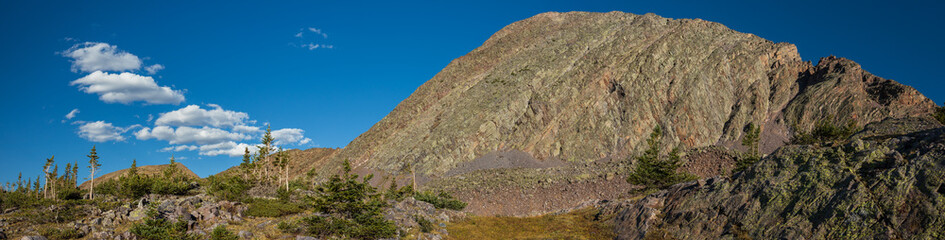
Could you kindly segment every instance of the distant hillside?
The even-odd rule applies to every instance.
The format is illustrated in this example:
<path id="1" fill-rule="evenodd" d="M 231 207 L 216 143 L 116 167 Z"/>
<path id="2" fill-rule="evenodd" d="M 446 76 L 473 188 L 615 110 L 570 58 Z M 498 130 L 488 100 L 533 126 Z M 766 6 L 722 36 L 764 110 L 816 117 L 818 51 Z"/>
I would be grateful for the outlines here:
<path id="1" fill-rule="evenodd" d="M 312 148 L 304 150 L 292 149 L 286 151 L 292 160 L 289 164 L 289 169 L 290 178 L 295 178 L 299 176 L 302 176 L 314 168 L 325 165 L 325 161 L 336 154 L 341 149 L 335 148 Z M 226 175 L 236 173 L 239 167 L 238 165 L 218 173 L 217 175 Z"/>
<path id="2" fill-rule="evenodd" d="M 139 166 L 138 169 L 139 174 L 146 175 L 150 176 L 163 174 L 164 169 L 171 164 L 164 164 L 162 165 L 155 165 Z M 105 174 L 95 178 L 95 183 L 100 183 L 105 181 L 119 178 L 127 173 L 128 169 L 122 169 L 109 173 Z M 187 167 L 180 163 L 175 163 L 180 172 L 189 178 L 199 179 L 199 176 L 194 173 Z M 89 185 L 89 181 L 86 181 L 79 186 L 80 189 L 88 189 Z"/>

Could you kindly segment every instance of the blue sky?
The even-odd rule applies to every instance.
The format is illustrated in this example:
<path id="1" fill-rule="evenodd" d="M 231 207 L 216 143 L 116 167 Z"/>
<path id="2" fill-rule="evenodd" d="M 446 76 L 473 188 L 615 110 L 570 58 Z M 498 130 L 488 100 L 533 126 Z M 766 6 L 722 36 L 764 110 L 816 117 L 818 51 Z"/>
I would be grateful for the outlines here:
<path id="1" fill-rule="evenodd" d="M 325 1 L 240 3 L 227 1 L 39 1 L 0 1 L 0 80 L 3 84 L 0 105 L 5 112 L 0 119 L 1 182 L 14 181 L 18 172 L 35 179 L 45 159 L 54 154 L 58 164 L 78 161 L 87 175 L 87 151 L 96 144 L 105 172 L 128 167 L 134 158 L 142 165 L 164 164 L 172 154 L 203 178 L 239 163 L 230 151 L 258 142 L 259 130 L 269 122 L 287 148 L 342 147 L 377 122 L 418 87 L 454 59 L 468 53 L 505 25 L 547 11 L 621 11 L 642 14 L 650 12 L 670 18 L 698 18 L 719 22 L 738 31 L 756 34 L 772 41 L 795 43 L 806 61 L 832 55 L 854 59 L 872 73 L 913 86 L 940 105 L 945 100 L 939 72 L 945 58 L 943 3 L 900 1 L 881 3 L 860 2 L 728 3 L 713 1 L 478 1 L 471 2 Z M 78 112 L 66 118 L 76 108 Z"/>

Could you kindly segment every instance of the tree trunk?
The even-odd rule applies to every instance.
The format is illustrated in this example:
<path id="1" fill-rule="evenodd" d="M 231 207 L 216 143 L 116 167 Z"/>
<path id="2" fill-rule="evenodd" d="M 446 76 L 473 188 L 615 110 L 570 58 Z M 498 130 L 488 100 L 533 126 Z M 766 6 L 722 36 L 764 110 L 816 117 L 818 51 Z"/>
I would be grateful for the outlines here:
<path id="1" fill-rule="evenodd" d="M 91 172 L 90 181 L 89 198 L 91 200 L 95 199 L 94 198 L 93 192 L 94 186 L 94 167 L 93 170 Z"/>
<path id="2" fill-rule="evenodd" d="M 48 198 L 48 172 L 46 172 L 45 177 L 45 182 L 43 192 L 44 199 L 47 198 Z"/>

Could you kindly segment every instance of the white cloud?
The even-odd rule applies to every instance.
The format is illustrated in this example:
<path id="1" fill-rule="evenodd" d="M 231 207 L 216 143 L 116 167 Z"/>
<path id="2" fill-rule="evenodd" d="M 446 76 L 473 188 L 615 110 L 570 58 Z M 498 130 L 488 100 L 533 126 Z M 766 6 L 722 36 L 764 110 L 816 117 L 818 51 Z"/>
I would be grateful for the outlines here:
<path id="1" fill-rule="evenodd" d="M 134 133 L 138 140 L 143 140 L 154 139 L 167 141 L 171 144 L 181 144 L 194 143 L 200 145 L 215 144 L 227 141 L 232 141 L 250 139 L 253 137 L 243 134 L 229 132 L 221 129 L 204 126 L 203 128 L 195 128 L 183 126 L 176 129 L 166 126 L 157 126 L 153 128 L 144 128 Z"/>
<path id="2" fill-rule="evenodd" d="M 99 71 L 96 71 L 84 77 L 71 82 L 70 85 L 79 85 L 81 90 L 87 93 L 100 95 L 100 100 L 109 103 L 120 102 L 118 103 L 129 104 L 136 101 L 143 101 L 149 104 L 178 104 L 186 100 L 181 91 L 172 89 L 166 86 L 159 86 L 152 77 L 138 75 L 131 73 L 111 74 Z"/>
<path id="3" fill-rule="evenodd" d="M 319 48 L 332 49 L 333 47 L 333 45 L 328 45 L 312 43 L 308 43 L 306 44 L 302 44 L 302 47 L 306 48 L 310 50 L 314 50 Z"/>
<path id="4" fill-rule="evenodd" d="M 123 133 L 129 130 L 141 126 L 139 125 L 135 125 L 125 128 L 117 127 L 109 123 L 102 121 L 96 121 L 94 122 L 83 122 L 81 126 L 79 126 L 79 136 L 93 142 L 123 141 L 125 140 Z"/>
<path id="5" fill-rule="evenodd" d="M 71 119 L 75 117 L 80 111 L 77 109 L 73 109 L 66 115 L 65 116 L 66 119 Z"/>
<path id="6" fill-rule="evenodd" d="M 156 64 L 152 65 L 145 67 L 145 72 L 146 70 L 149 74 L 153 75 L 159 71 L 164 69 L 165 68 L 163 65 L 159 64 Z"/>
<path id="7" fill-rule="evenodd" d="M 274 137 L 275 143 L 273 144 L 277 145 L 296 144 L 300 145 L 309 143 L 312 140 L 303 136 L 304 130 L 295 128 L 285 128 L 277 130 L 271 132 L 273 139 Z"/>
<path id="8" fill-rule="evenodd" d="M 248 113 L 225 110 L 218 105 L 214 104 L 207 104 L 214 109 L 206 110 L 201 108 L 197 105 L 189 105 L 183 108 L 162 114 L 155 120 L 155 124 L 161 126 L 202 126 L 225 127 L 233 128 L 244 125 L 244 123 L 249 117 Z M 239 130 L 244 130 L 244 127 Z"/>
<path id="9" fill-rule="evenodd" d="M 242 156 L 248 147 L 250 154 L 255 154 L 258 149 L 255 145 L 251 145 L 243 143 L 238 143 L 231 141 L 214 144 L 199 146 L 200 155 L 211 156 L 223 155 L 227 155 L 233 157 Z"/>
<path id="10" fill-rule="evenodd" d="M 326 33 L 325 33 L 320 29 L 315 28 L 313 27 L 309 27 L 308 29 L 309 31 L 314 33 L 318 35 L 321 35 L 322 37 L 327 39 L 328 37 Z"/>
<path id="11" fill-rule="evenodd" d="M 243 125 L 238 125 L 233 127 L 233 130 L 237 132 L 246 133 L 257 133 L 262 131 L 259 127 Z"/>
<path id="12" fill-rule="evenodd" d="M 325 39 L 328 39 L 328 35 L 322 30 L 317 28 L 311 27 L 301 29 L 294 36 L 299 39 L 297 43 L 290 43 L 291 46 L 301 47 L 309 50 L 322 49 L 333 49 L 334 46 L 329 44 L 319 43 Z M 312 35 L 313 32 L 315 37 L 306 37 L 306 35 Z"/>
<path id="13" fill-rule="evenodd" d="M 142 61 L 136 56 L 130 53 L 118 50 L 116 46 L 111 45 L 107 43 L 85 42 L 74 46 L 62 53 L 63 56 L 72 58 L 72 69 L 75 72 L 116 71 L 137 70 L 141 67 Z"/>
<path id="14" fill-rule="evenodd" d="M 198 147 L 194 145 L 179 145 L 175 146 L 171 146 L 161 149 L 161 151 L 165 152 L 176 151 L 174 152 L 187 151 L 193 151 L 198 149 Z"/>

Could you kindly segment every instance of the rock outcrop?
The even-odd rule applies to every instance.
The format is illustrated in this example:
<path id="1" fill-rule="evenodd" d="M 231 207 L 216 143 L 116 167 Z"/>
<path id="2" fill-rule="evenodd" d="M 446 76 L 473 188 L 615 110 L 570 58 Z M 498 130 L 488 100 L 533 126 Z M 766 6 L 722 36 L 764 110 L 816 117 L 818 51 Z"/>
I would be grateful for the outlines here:
<path id="1" fill-rule="evenodd" d="M 730 178 L 717 177 L 676 185 L 669 189 L 648 196 L 629 206 L 621 206 L 615 219 L 619 239 L 887 239 L 939 239 L 945 236 L 945 127 L 932 119 L 889 119 L 868 125 L 845 144 L 837 146 L 785 146 L 748 169 Z"/>
<path id="2" fill-rule="evenodd" d="M 667 134 L 663 144 L 667 150 L 674 146 L 690 149 L 712 146 L 739 148 L 744 127 L 751 122 L 762 127 L 761 151 L 769 154 L 790 138 L 796 130 L 806 130 L 819 120 L 855 120 L 860 126 L 887 117 L 902 117 L 929 114 L 936 105 L 910 87 L 869 74 L 852 61 L 833 57 L 824 58 L 815 66 L 803 61 L 793 44 L 772 42 L 751 34 L 739 33 L 720 24 L 697 19 L 668 19 L 651 14 L 639 15 L 625 13 L 551 12 L 514 23 L 497 32 L 480 47 L 455 60 L 401 103 L 387 116 L 332 157 L 320 176 L 329 176 L 343 159 L 349 159 L 356 168 L 399 174 L 409 165 L 421 176 L 440 177 L 465 163 L 492 152 L 523 151 L 535 159 L 583 162 L 606 158 L 624 158 L 635 155 L 654 126 L 661 125 Z"/>

